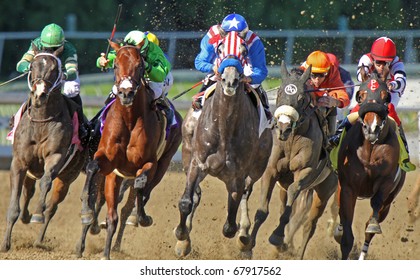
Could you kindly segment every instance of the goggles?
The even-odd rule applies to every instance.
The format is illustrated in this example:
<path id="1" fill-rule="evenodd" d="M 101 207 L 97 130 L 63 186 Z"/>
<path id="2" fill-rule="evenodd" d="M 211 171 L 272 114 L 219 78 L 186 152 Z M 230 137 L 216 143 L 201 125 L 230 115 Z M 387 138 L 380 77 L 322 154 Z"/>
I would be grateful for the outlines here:
<path id="1" fill-rule="evenodd" d="M 311 73 L 310 76 L 312 79 L 319 78 L 323 78 L 327 76 L 328 74 L 328 72 L 324 72 L 326 73 Z"/>

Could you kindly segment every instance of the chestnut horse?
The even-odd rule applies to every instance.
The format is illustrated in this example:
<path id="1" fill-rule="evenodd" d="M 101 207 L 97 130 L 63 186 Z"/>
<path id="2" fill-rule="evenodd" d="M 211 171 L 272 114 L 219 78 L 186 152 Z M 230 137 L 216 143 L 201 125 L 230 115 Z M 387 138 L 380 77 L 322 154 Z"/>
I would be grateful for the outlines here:
<path id="1" fill-rule="evenodd" d="M 201 114 L 189 112 L 184 122 L 183 133 L 183 148 L 182 153 L 184 169 L 187 174 L 186 188 L 179 202 L 180 222 L 175 231 L 177 241 L 175 251 L 178 256 L 187 256 L 191 250 L 191 242 L 190 235 L 194 213 L 199 204 L 201 196 L 200 182 L 209 174 L 219 179 L 225 183 L 228 194 L 227 219 L 223 227 L 223 235 L 228 238 L 233 238 L 238 230 L 236 219 L 238 208 L 241 207 L 241 216 L 239 225 L 238 244 L 241 250 L 250 245 L 250 238 L 248 232 L 250 225 L 248 214 L 247 200 L 251 192 L 253 184 L 258 180 L 263 173 L 269 157 L 272 143 L 272 132 L 268 129 L 264 129 L 260 135 L 259 126 L 260 120 L 258 111 L 251 98 L 251 94 L 246 94 L 243 79 L 243 66 L 245 47 L 244 42 L 236 32 L 230 32 L 219 44 L 218 51 L 220 62 L 219 72 L 222 78 L 217 82 L 214 94 L 205 102 Z M 235 47 L 230 48 L 232 42 L 236 42 Z"/>
<path id="2" fill-rule="evenodd" d="M 123 231 L 127 220 L 136 202 L 138 219 L 141 226 L 150 226 L 153 222 L 152 218 L 145 213 L 145 206 L 150 197 L 152 189 L 160 182 L 168 168 L 172 158 L 181 142 L 181 129 L 182 119 L 179 113 L 175 112 L 177 123 L 166 132 L 166 119 L 160 111 L 154 106 L 153 95 L 144 77 L 145 70 L 144 61 L 140 53 L 140 48 L 133 46 L 121 46 L 115 42 L 110 42 L 111 47 L 116 51 L 116 57 L 114 63 L 115 81 L 118 91 L 115 101 L 109 109 L 97 151 L 86 169 L 87 176 L 82 196 L 82 224 L 89 225 L 94 220 L 96 192 L 94 181 L 94 176 L 99 172 L 106 177 L 105 182 L 105 195 L 108 212 L 106 216 L 107 230 L 107 235 L 103 258 L 109 260 L 112 239 L 117 227 L 118 221 L 117 207 L 119 202 L 119 189 L 124 178 L 134 179 L 134 189 L 132 188 L 126 204 L 121 211 L 121 222 L 117 240 L 114 249 L 119 249 Z"/>
<path id="3" fill-rule="evenodd" d="M 360 105 L 359 116 L 359 121 L 348 130 L 342 140 L 338 153 L 338 176 L 341 189 L 339 214 L 341 224 L 335 234 L 337 240 L 341 240 L 341 247 L 342 259 L 348 259 L 353 246 L 354 240 L 352 225 L 357 198 L 370 198 L 370 203 L 372 210 L 370 217 L 366 223 L 364 244 L 359 259 L 365 259 L 371 241 L 374 236 L 382 233 L 380 223 L 384 221 L 389 212 L 391 204 L 403 186 L 407 174 L 399 166 L 399 159 L 400 147 L 397 137 L 398 132 L 395 122 L 388 117 L 387 103 L 391 100 L 386 83 L 373 72 L 370 77 L 362 73 L 364 78 L 359 90 L 356 95 Z"/>
<path id="4" fill-rule="evenodd" d="M 267 168 L 261 179 L 261 202 L 255 216 L 252 234 L 252 243 L 254 247 L 256 243 L 257 232 L 266 219 L 269 213 L 269 204 L 275 184 L 280 184 L 280 197 L 281 209 L 280 222 L 269 238 L 269 242 L 276 247 L 278 252 L 289 250 L 293 241 L 293 236 L 297 229 L 303 224 L 303 233 L 302 244 L 298 253 L 298 258 L 303 259 L 306 247 L 314 233 L 318 219 L 322 216 L 329 199 L 337 188 L 337 176 L 330 167 L 328 154 L 323 147 L 323 141 L 325 137 L 320 120 L 316 113 L 317 108 L 311 104 L 311 96 L 308 92 L 307 81 L 311 72 L 311 66 L 302 74 L 296 71 L 289 73 L 283 60 L 281 67 L 281 74 L 282 82 L 277 95 L 275 117 L 277 122 L 276 135 Z"/>
<path id="5" fill-rule="evenodd" d="M 72 143 L 73 135 L 77 128 L 73 125 L 70 107 L 72 102 L 61 93 L 62 83 L 62 75 L 61 60 L 57 57 L 63 50 L 63 46 L 52 53 L 41 52 L 33 45 L 35 55 L 31 63 L 28 76 L 28 85 L 30 90 L 28 106 L 16 128 L 13 146 L 13 157 L 10 170 L 11 198 L 7 216 L 7 227 L 1 251 L 8 251 L 11 246 L 11 239 L 12 229 L 19 216 L 23 223 L 39 223 L 43 225 L 34 246 L 41 247 L 49 223 L 67 194 L 71 183 L 78 177 L 87 158 L 87 151 L 76 144 Z M 30 214 L 28 209 L 29 203 L 35 192 L 36 180 L 40 180 L 40 189 L 39 200 L 34 213 Z M 22 212 L 20 208 L 20 197 L 23 189 L 24 200 Z M 46 196 L 52 190 L 49 202 L 46 204 Z"/>

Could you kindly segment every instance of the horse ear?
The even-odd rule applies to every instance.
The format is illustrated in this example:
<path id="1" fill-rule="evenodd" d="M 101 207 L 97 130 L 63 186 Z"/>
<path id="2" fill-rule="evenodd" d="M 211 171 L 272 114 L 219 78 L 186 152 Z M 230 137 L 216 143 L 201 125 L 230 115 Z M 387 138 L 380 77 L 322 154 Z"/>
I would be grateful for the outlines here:
<path id="1" fill-rule="evenodd" d="M 363 82 L 369 79 L 369 76 L 365 69 L 367 69 L 364 67 L 366 67 L 363 63 L 360 69 L 360 74 L 362 79 L 362 83 Z"/>
<path id="2" fill-rule="evenodd" d="M 308 80 L 311 73 L 312 65 L 309 65 L 309 66 L 305 71 L 302 76 L 300 80 L 304 81 L 305 83 Z"/>
<path id="3" fill-rule="evenodd" d="M 40 51 L 36 45 L 32 42 L 31 43 L 31 47 L 34 52 L 35 55 L 39 53 Z"/>
<path id="4" fill-rule="evenodd" d="M 108 39 L 108 41 L 111 47 L 116 51 L 117 51 L 119 50 L 121 46 L 119 44 L 112 41 Z"/>
<path id="5" fill-rule="evenodd" d="M 282 78 L 286 78 L 289 74 L 289 72 L 288 71 L 285 63 L 283 59 L 282 61 L 280 70 L 280 74 Z"/>
<path id="6" fill-rule="evenodd" d="M 53 53 L 54 56 L 58 56 L 62 53 L 64 49 L 64 45 L 60 46 L 57 50 L 56 49 Z"/>
<path id="7" fill-rule="evenodd" d="M 360 91 L 360 90 L 356 92 L 356 96 L 355 98 L 356 102 L 360 105 L 366 98 L 366 96 L 367 92 L 365 91 Z"/>

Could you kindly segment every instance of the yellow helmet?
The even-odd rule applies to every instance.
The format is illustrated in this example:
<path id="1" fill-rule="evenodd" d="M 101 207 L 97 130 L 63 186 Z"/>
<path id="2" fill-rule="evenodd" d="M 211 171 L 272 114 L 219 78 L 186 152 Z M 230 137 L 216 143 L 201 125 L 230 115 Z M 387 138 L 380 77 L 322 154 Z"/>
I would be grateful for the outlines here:
<path id="1" fill-rule="evenodd" d="M 145 32 L 149 41 L 154 43 L 155 44 L 159 46 L 159 40 L 156 35 L 150 32 L 150 31 L 146 31 L 148 32 Z"/>

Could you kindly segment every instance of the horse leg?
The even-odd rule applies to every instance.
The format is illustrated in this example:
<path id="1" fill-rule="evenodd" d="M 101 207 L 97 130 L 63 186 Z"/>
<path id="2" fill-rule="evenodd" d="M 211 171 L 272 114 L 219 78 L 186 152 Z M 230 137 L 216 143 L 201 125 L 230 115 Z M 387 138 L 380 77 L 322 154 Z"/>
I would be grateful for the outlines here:
<path id="1" fill-rule="evenodd" d="M 36 180 L 32 179 L 27 176 L 26 176 L 24 180 L 23 187 L 23 206 L 22 210 L 20 214 L 20 219 L 22 223 L 27 224 L 30 222 L 31 216 L 28 209 L 30 200 L 31 200 L 35 192 L 35 188 Z"/>
<path id="2" fill-rule="evenodd" d="M 58 208 L 58 204 L 62 202 L 66 196 L 69 190 L 70 182 L 66 182 L 61 179 L 63 178 L 57 177 L 53 183 L 53 190 L 50 199 L 44 212 L 45 220 L 37 239 L 34 244 L 35 247 L 42 247 L 42 243 L 48 226 L 51 219 L 55 214 Z"/>
<path id="3" fill-rule="evenodd" d="M 82 191 L 81 198 L 82 203 L 81 216 L 82 225 L 91 225 L 94 220 L 95 204 L 95 200 L 97 197 L 97 188 L 95 188 L 94 183 L 95 176 L 99 170 L 98 160 L 93 160 L 88 163 L 86 170 L 86 179 L 85 184 Z"/>
<path id="4" fill-rule="evenodd" d="M 91 224 L 82 224 L 82 233 L 80 238 L 76 246 L 75 252 L 77 258 L 81 258 L 85 249 L 85 244 L 88 231 L 90 230 L 90 233 L 94 235 L 99 234 L 101 229 L 98 223 L 98 216 L 102 208 L 105 203 L 104 190 L 105 177 L 101 173 L 96 173 L 96 176 L 94 180 L 96 185 L 96 189 L 98 189 L 97 194 L 95 210 L 93 221 Z M 105 226 L 106 229 L 106 222 L 104 222 Z"/>
<path id="5" fill-rule="evenodd" d="M 303 259 L 306 249 L 310 239 L 312 238 L 315 232 L 318 220 L 323 214 L 330 198 L 336 192 L 337 188 L 337 177 L 332 171 L 329 176 L 319 185 L 315 187 L 315 191 L 313 195 L 312 204 L 309 216 L 303 228 L 303 232 L 302 245 L 300 248 L 299 253 L 300 259 Z"/>
<path id="6" fill-rule="evenodd" d="M 274 187 L 276 183 L 275 176 L 276 172 L 274 168 L 268 167 L 262 177 L 261 182 L 260 205 L 255 215 L 254 220 L 254 225 L 251 234 L 251 245 L 253 249 L 256 244 L 256 239 L 258 231 L 261 226 L 265 221 L 268 216 L 269 212 L 269 205 Z"/>
<path id="7" fill-rule="evenodd" d="M 225 185 L 228 191 L 228 213 L 226 221 L 223 227 L 223 235 L 228 238 L 233 238 L 237 232 L 238 228 L 236 221 L 237 212 L 238 212 L 239 205 L 244 194 L 245 180 L 241 178 L 236 178 L 231 182 Z"/>
<path id="8" fill-rule="evenodd" d="M 205 177 L 208 174 L 199 168 L 197 162 L 193 159 L 189 168 L 187 175 L 187 180 L 186 187 L 178 205 L 180 213 L 180 221 L 178 225 L 175 230 L 175 234 L 177 241 L 175 248 L 175 252 L 179 257 L 185 256 L 189 254 L 191 250 L 190 229 L 192 228 L 192 224 L 193 210 L 195 210 L 194 203 L 201 195 L 201 191 L 196 190 L 199 188 L 199 184 Z M 187 219 L 191 219 L 190 220 L 187 226 Z"/>
<path id="9" fill-rule="evenodd" d="M 40 180 L 40 193 L 38 202 L 38 206 L 36 208 L 35 212 L 32 216 L 30 222 L 33 223 L 44 224 L 45 220 L 44 211 L 46 207 L 46 198 L 48 193 L 51 189 L 53 180 L 54 180 L 57 174 L 57 171 L 49 170 L 47 169 L 44 174 Z"/>
<path id="10" fill-rule="evenodd" d="M 136 191 L 134 188 L 130 188 L 129 194 L 126 202 L 124 206 L 121 210 L 121 220 L 119 228 L 116 239 L 114 243 L 114 245 L 112 249 L 114 251 L 120 251 L 121 247 L 121 244 L 124 231 L 127 224 L 127 220 L 131 214 L 130 213 L 134 207 L 134 203 L 136 198 Z M 134 216 L 137 218 L 137 215 Z"/>
<path id="11" fill-rule="evenodd" d="M 284 238 L 285 248 L 289 251 L 293 252 L 295 250 L 294 243 L 294 237 L 296 232 L 300 228 L 304 221 L 308 219 L 308 213 L 310 210 L 313 203 L 313 198 L 314 194 L 312 189 L 304 191 L 300 195 L 292 208 L 291 220 L 285 229 L 286 229 L 285 240 Z"/>
<path id="12" fill-rule="evenodd" d="M 340 208 L 339 210 L 340 222 L 342 229 L 342 235 L 340 239 L 340 246 L 343 260 L 347 260 L 350 253 L 352 249 L 354 241 L 354 236 L 352 230 L 352 224 L 354 216 L 354 213 L 357 197 L 352 191 L 350 186 L 345 186 L 341 185 L 340 198 Z"/>
<path id="13" fill-rule="evenodd" d="M 329 219 L 328 220 L 327 231 L 329 236 L 331 237 L 334 235 L 334 231 L 338 225 L 338 221 L 339 209 L 339 195 L 340 189 L 339 186 L 335 192 L 330 208 L 331 215 Z"/>
<path id="14" fill-rule="evenodd" d="M 241 212 L 240 219 L 240 227 L 238 232 L 238 236 L 237 245 L 241 251 L 251 251 L 251 239 L 249 234 L 249 230 L 251 226 L 251 223 L 249 218 L 248 207 L 248 200 L 252 192 L 255 181 L 254 181 L 248 176 L 245 182 L 245 191 L 240 202 L 240 208 Z"/>
<path id="15" fill-rule="evenodd" d="M 26 173 L 27 169 L 21 169 L 16 165 L 18 165 L 17 160 L 12 160 L 10 175 L 11 193 L 9 206 L 7 214 L 7 225 L 5 234 L 3 242 L 0 249 L 1 252 L 6 252 L 10 250 L 11 244 L 11 236 L 13 227 L 17 220 L 19 216 L 20 211 L 20 207 L 19 202 L 22 190 L 22 186 Z"/>
<path id="16" fill-rule="evenodd" d="M 117 211 L 118 203 L 119 188 L 123 178 L 118 177 L 115 173 L 111 173 L 106 176 L 105 185 L 105 195 L 107 206 L 107 218 L 106 216 L 107 224 L 107 235 L 106 240 L 103 257 L 102 259 L 110 260 L 110 253 L 113 235 L 115 234 L 119 219 Z"/>

